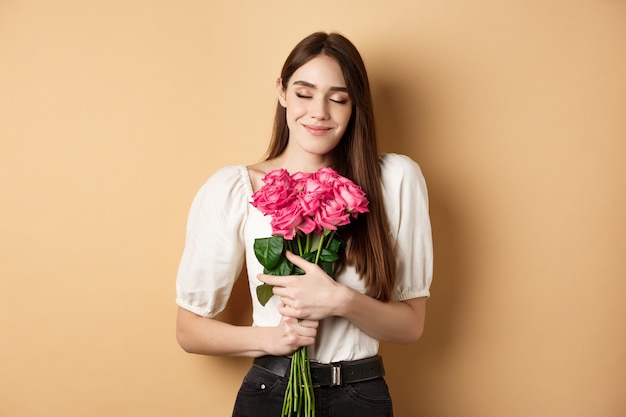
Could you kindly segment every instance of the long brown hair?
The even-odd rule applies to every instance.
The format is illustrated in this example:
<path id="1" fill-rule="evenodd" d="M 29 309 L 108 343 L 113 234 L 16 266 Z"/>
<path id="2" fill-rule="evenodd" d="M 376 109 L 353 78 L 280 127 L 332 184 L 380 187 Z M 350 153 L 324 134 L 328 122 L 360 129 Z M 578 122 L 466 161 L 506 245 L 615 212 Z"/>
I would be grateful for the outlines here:
<path id="1" fill-rule="evenodd" d="M 332 168 L 361 186 L 369 200 L 369 213 L 356 219 L 342 231 L 342 236 L 350 243 L 345 262 L 350 265 L 354 265 L 357 272 L 364 280 L 368 295 L 383 301 L 389 300 L 394 287 L 396 274 L 395 255 L 383 202 L 381 178 L 370 86 L 364 63 L 356 47 L 345 37 L 336 33 L 317 32 L 301 40 L 287 57 L 281 72 L 282 87 L 286 89 L 290 78 L 297 69 L 312 59 L 320 55 L 326 55 L 336 60 L 341 68 L 353 106 L 351 118 L 341 141 L 332 152 Z M 286 110 L 278 102 L 275 115 L 273 132 L 267 153 L 267 159 L 272 159 L 280 155 L 288 145 L 289 132 L 286 120 Z"/>

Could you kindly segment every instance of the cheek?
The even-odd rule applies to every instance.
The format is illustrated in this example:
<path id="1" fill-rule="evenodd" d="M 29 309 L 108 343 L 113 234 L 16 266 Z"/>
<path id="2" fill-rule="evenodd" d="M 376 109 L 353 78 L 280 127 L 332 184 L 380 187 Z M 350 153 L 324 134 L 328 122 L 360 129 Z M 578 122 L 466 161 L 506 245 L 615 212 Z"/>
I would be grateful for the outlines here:
<path id="1" fill-rule="evenodd" d="M 347 126 L 348 122 L 349 123 L 352 113 L 352 108 L 350 107 L 346 108 L 348 109 L 343 110 L 340 114 L 340 120 L 342 121 L 342 125 Z"/>
<path id="2" fill-rule="evenodd" d="M 292 102 L 290 102 L 286 108 L 286 113 L 287 119 L 297 119 L 306 114 L 306 110 L 303 105 L 298 103 Z"/>

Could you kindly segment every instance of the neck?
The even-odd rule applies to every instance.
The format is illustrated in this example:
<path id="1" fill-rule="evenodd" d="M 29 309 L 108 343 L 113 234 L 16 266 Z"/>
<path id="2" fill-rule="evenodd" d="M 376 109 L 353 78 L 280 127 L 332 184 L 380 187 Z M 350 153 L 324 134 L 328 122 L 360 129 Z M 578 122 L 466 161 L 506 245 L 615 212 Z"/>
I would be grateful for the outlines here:
<path id="1" fill-rule="evenodd" d="M 310 154 L 304 155 L 291 155 L 284 153 L 276 158 L 275 158 L 274 162 L 276 166 L 285 169 L 292 174 L 296 172 L 303 172 L 307 173 L 314 172 L 320 168 L 330 166 L 331 160 L 330 155 L 314 155 Z"/>

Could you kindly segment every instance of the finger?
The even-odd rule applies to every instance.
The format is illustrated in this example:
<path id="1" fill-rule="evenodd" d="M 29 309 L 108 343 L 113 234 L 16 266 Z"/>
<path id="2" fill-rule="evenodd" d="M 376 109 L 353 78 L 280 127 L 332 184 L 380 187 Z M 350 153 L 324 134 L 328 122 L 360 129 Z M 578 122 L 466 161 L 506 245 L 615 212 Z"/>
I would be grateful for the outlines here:
<path id="1" fill-rule="evenodd" d="M 300 326 L 309 328 L 316 329 L 319 327 L 319 321 L 317 320 L 310 320 L 304 319 L 306 320 L 300 320 L 299 322 Z"/>
<path id="2" fill-rule="evenodd" d="M 277 276 L 265 274 L 258 274 L 257 279 L 262 282 L 269 285 L 282 287 L 286 286 L 287 282 L 287 278 L 282 276 Z"/>
<path id="3" fill-rule="evenodd" d="M 295 265 L 299 267 L 304 270 L 306 270 L 307 269 L 309 265 L 313 264 L 309 262 L 303 258 L 289 251 L 286 251 L 286 255 L 287 259 Z"/>
<path id="4" fill-rule="evenodd" d="M 299 311 L 291 307 L 287 304 L 283 302 L 283 303 L 278 306 L 278 310 L 281 315 L 285 317 L 288 317 L 296 319 L 302 319 L 302 312 Z M 283 298 L 281 298 L 281 301 L 287 301 Z"/>
<path id="5" fill-rule="evenodd" d="M 281 319 L 281 323 L 284 325 L 288 327 L 292 327 L 298 325 L 298 320 L 295 318 L 294 318 L 287 316 L 282 316 Z"/>
<path id="6" fill-rule="evenodd" d="M 274 285 L 272 289 L 273 290 L 273 294 L 278 296 L 281 297 L 289 297 L 290 295 L 289 291 L 286 287 L 275 285 Z"/>
<path id="7" fill-rule="evenodd" d="M 317 328 L 315 328 L 300 326 L 298 332 L 300 336 L 307 337 L 312 337 L 314 338 L 317 334 Z"/>

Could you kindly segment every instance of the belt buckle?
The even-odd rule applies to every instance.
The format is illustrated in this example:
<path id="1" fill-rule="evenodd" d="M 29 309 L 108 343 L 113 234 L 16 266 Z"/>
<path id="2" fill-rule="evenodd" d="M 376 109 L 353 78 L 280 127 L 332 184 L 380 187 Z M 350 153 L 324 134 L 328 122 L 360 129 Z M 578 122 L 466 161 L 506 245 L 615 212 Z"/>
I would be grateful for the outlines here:
<path id="1" fill-rule="evenodd" d="M 339 365 L 334 365 L 333 363 L 331 370 L 331 385 L 329 386 L 339 386 L 342 384 L 341 375 L 341 366 Z"/>

